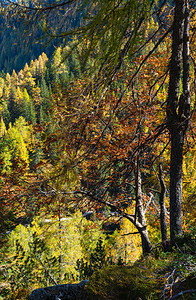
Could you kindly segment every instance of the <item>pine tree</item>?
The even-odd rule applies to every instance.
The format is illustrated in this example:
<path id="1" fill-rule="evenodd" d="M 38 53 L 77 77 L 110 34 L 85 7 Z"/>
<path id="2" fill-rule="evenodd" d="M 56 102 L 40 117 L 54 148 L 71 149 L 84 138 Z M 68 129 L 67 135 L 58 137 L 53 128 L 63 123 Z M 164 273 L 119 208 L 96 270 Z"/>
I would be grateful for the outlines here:
<path id="1" fill-rule="evenodd" d="M 23 96 L 23 103 L 22 108 L 23 106 L 23 112 L 22 114 L 26 121 L 32 122 L 34 125 L 36 122 L 36 114 L 34 104 L 28 93 L 26 89 L 24 89 Z"/>

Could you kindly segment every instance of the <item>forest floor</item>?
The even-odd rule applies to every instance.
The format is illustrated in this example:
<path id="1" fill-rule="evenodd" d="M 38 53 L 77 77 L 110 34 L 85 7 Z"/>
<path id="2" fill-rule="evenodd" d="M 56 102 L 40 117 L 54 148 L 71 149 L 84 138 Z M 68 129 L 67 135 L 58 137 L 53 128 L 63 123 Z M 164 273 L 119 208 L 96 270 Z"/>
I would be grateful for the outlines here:
<path id="1" fill-rule="evenodd" d="M 133 265 L 129 266 L 121 265 L 123 266 L 109 266 L 101 270 L 94 272 L 87 287 L 87 292 L 90 296 L 90 299 L 97 299 L 101 300 L 108 299 L 118 300 L 121 299 L 134 300 L 138 299 L 142 300 L 147 299 L 196 299 L 196 240 L 187 236 L 180 238 L 175 247 L 170 247 L 164 253 L 160 247 L 155 248 L 153 253 L 136 261 Z"/>

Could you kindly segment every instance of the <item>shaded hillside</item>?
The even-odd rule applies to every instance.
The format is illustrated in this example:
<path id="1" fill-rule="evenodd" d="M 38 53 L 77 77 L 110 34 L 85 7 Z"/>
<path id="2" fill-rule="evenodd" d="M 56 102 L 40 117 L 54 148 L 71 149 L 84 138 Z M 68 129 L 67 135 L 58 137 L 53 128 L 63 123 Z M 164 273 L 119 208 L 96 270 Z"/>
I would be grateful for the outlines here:
<path id="1" fill-rule="evenodd" d="M 24 68 L 26 62 L 29 64 L 31 60 L 36 60 L 44 51 L 48 57 L 51 57 L 55 49 L 55 45 L 57 45 L 57 41 L 54 41 L 49 44 L 45 45 L 39 38 L 40 38 L 42 34 L 40 29 L 33 35 L 35 35 L 33 39 L 32 35 L 25 35 L 23 28 L 19 28 L 19 27 L 11 31 L 8 27 L 5 31 L 5 23 L 1 19 L 0 42 L 0 71 L 7 72 L 11 73 L 14 68 L 17 72 Z"/>
<path id="2" fill-rule="evenodd" d="M 13 69 L 17 72 L 24 68 L 25 64 L 30 64 L 31 60 L 35 60 L 44 52 L 50 60 L 56 48 L 61 44 L 62 44 L 63 40 L 59 38 L 54 39 L 45 34 L 42 28 L 42 19 L 36 24 L 32 26 L 28 26 L 23 19 L 6 20 L 2 14 L 0 17 L 0 72 L 8 73 L 12 73 Z M 61 10 L 54 16 L 49 20 L 47 31 L 51 25 L 62 23 L 61 27 L 64 31 L 64 22 L 65 18 L 63 10 Z M 78 15 L 76 19 L 71 14 L 65 17 L 69 18 L 69 23 L 66 28 L 76 28 L 80 21 L 82 15 Z"/>

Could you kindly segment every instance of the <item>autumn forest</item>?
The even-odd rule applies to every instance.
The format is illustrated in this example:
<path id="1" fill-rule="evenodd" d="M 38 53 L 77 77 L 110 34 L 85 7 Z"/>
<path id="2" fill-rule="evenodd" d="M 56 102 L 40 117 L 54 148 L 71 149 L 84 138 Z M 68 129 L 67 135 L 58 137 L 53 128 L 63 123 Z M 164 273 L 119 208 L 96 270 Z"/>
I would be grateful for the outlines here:
<path id="1" fill-rule="evenodd" d="M 90 280 L 82 295 L 72 299 L 143 299 L 195 299 L 196 293 L 196 238 L 196 109 L 196 6 L 194 1 L 188 0 L 169 1 L 131 0 L 106 0 L 22 1 L 0 0 L 0 223 L 0 300 L 35 299 L 30 295 L 34 289 Z"/>

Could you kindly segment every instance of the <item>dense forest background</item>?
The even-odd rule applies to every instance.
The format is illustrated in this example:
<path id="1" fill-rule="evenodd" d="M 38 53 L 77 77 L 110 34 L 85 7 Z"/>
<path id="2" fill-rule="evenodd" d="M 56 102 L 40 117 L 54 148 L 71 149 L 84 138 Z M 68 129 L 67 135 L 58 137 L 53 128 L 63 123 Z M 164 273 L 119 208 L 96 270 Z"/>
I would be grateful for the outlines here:
<path id="1" fill-rule="evenodd" d="M 167 127 L 165 114 L 170 81 L 168 64 L 170 60 L 172 43 L 172 35 L 168 27 L 173 21 L 174 5 L 168 0 L 159 15 L 163 23 L 160 28 L 159 19 L 152 14 L 134 40 L 130 47 L 132 52 L 124 57 L 119 67 L 114 57 L 102 58 L 108 63 L 98 67 L 96 58 L 102 45 L 95 41 L 95 52 L 90 57 L 89 41 L 84 45 L 71 38 L 66 39 L 62 36 L 58 39 L 43 39 L 48 30 L 44 25 L 32 31 L 22 23 L 6 23 L 2 13 L 0 40 L 0 219 L 1 262 L 0 267 L 0 299 L 27 299 L 32 290 L 39 287 L 80 281 L 92 277 L 96 270 L 103 268 L 129 266 L 138 261 L 147 269 L 152 269 L 153 274 L 170 270 L 168 277 L 149 278 L 156 284 L 161 280 L 161 293 L 168 299 L 169 278 L 175 268 L 175 278 L 172 277 L 173 283 L 178 282 L 179 278 L 195 278 L 195 227 L 196 213 L 194 208 L 196 200 L 195 89 L 196 44 L 195 35 L 195 12 L 192 8 L 190 50 L 192 61 L 190 72 L 191 124 L 187 133 L 183 150 L 182 205 L 182 235 L 174 245 L 170 243 L 169 221 L 170 217 L 170 133 Z M 80 25 L 80 19 L 70 16 L 70 31 Z M 148 290 L 150 296 L 160 292 L 155 289 L 154 283 L 144 288 L 144 294 Z M 141 255 L 151 251 L 149 262 Z M 91 289 L 95 292 L 97 287 L 92 284 Z M 181 78 L 180 91 L 184 90 Z M 161 43 L 157 42 L 166 33 Z M 113 75 L 111 82 L 107 74 Z M 116 67 L 111 68 L 111 61 Z M 80 16 L 85 12 L 78 11 Z M 141 46 L 148 41 L 146 47 Z"/>

